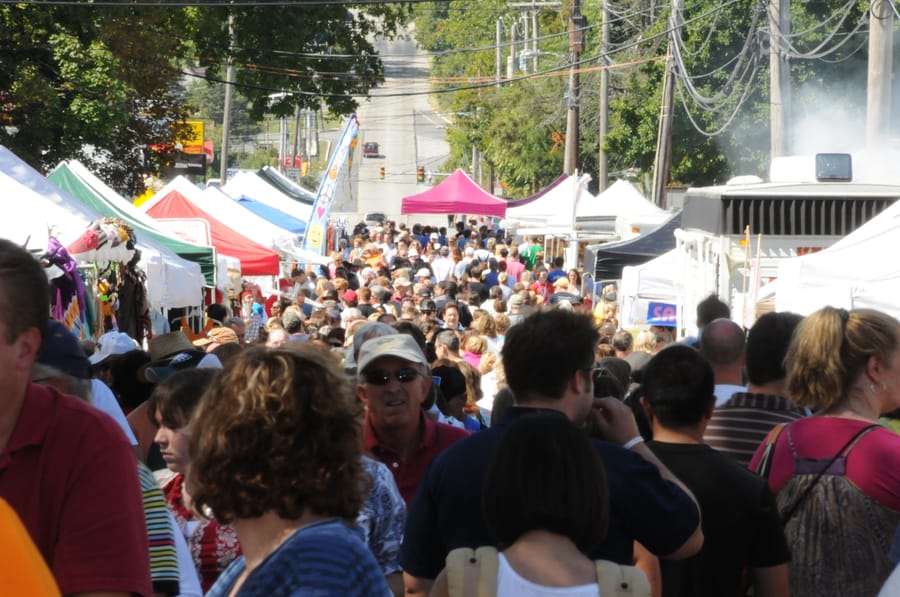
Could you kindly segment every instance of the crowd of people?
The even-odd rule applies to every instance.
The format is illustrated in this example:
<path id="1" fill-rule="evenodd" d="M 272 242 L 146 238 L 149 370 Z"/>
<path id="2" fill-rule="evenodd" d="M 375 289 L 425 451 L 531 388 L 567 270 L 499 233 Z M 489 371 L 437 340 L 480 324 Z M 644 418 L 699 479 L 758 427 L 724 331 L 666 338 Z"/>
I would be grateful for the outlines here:
<path id="1" fill-rule="evenodd" d="M 8 553 L 0 564 L 0 586 L 23 595 L 482 595 L 643 595 L 685 597 L 900 594 L 900 468 L 900 440 L 893 417 L 900 411 L 900 322 L 878 311 L 824 308 L 806 317 L 788 313 L 763 314 L 748 331 L 731 320 L 727 305 L 712 296 L 697 305 L 697 337 L 676 338 L 672 327 L 623 330 L 616 318 L 615 289 L 595 293 L 587 278 L 545 253 L 536 239 L 512 243 L 484 227 L 460 225 L 454 230 L 386 226 L 357 230 L 321 269 L 294 268 L 269 297 L 249 283 L 230 304 L 210 304 L 203 325 L 154 335 L 145 348 L 115 329 L 91 342 L 80 341 L 60 322 L 49 318 L 49 289 L 42 264 L 22 248 L 0 239 L 0 375 L 8 396 L 0 405 L 0 516 Z"/>

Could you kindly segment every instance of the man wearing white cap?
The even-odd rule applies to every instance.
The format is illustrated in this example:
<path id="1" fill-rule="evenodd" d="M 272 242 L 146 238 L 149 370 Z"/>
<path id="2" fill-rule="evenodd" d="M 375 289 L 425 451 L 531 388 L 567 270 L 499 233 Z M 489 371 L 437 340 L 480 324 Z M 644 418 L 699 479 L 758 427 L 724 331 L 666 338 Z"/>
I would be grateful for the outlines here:
<path id="1" fill-rule="evenodd" d="M 119 357 L 129 352 L 140 349 L 138 343 L 127 334 L 122 332 L 111 331 L 104 334 L 97 340 L 95 352 L 88 358 L 96 376 L 108 385 L 112 383 L 112 376 L 110 372 L 110 365 Z"/>
<path id="2" fill-rule="evenodd" d="M 422 405 L 431 390 L 432 381 L 427 360 L 413 337 L 403 334 L 395 334 L 370 338 L 361 347 L 357 362 L 358 379 L 357 394 L 367 407 L 363 431 L 364 447 L 371 456 L 387 465 L 393 474 L 400 492 L 408 506 L 431 461 L 448 446 L 468 435 L 467 431 L 430 420 L 423 414 Z"/>

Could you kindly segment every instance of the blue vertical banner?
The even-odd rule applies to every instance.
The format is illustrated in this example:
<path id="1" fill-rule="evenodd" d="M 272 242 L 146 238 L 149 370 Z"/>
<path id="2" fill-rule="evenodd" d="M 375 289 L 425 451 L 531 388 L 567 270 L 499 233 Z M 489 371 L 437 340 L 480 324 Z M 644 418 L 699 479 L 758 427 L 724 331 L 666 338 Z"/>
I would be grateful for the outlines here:
<path id="1" fill-rule="evenodd" d="M 345 172 L 349 173 L 358 139 L 359 124 L 355 114 L 350 116 L 337 146 L 330 159 L 326 173 L 321 182 L 306 229 L 302 248 L 324 254 L 327 222 L 338 185 Z"/>

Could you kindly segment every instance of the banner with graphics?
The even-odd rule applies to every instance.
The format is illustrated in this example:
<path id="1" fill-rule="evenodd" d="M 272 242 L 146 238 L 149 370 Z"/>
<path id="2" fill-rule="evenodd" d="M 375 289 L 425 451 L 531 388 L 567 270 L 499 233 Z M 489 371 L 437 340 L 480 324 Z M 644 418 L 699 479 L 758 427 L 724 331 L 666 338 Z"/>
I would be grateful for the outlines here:
<path id="1" fill-rule="evenodd" d="M 325 247 L 327 221 L 341 177 L 350 170 L 354 153 L 358 140 L 359 123 L 355 115 L 351 115 L 346 125 L 339 142 L 329 162 L 327 170 L 319 187 L 307 227 L 303 243 L 303 248 L 323 254 Z"/>

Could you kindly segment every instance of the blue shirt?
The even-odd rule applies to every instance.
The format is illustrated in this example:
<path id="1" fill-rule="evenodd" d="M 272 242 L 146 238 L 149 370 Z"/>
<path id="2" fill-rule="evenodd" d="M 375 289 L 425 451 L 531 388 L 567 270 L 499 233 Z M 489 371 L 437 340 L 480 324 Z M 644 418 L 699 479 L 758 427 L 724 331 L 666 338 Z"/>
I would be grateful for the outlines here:
<path id="1" fill-rule="evenodd" d="M 275 595 L 298 597 L 323 597 L 356 596 L 390 597 L 391 593 L 374 557 L 349 526 L 339 519 L 330 519 L 300 528 L 248 575 L 237 594 L 241 597 L 271 597 Z M 245 568 L 245 560 L 242 555 L 224 571 L 208 593 L 206 597 L 227 597 Z"/>

